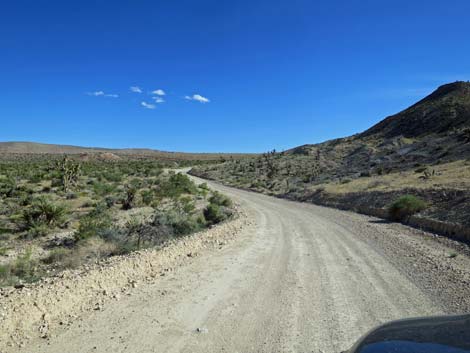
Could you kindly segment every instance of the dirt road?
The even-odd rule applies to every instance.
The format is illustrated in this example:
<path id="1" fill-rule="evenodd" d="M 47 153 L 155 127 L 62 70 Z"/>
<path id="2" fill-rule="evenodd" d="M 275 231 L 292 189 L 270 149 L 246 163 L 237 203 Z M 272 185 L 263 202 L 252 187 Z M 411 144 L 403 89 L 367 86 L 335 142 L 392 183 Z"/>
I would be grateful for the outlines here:
<path id="1" fill-rule="evenodd" d="M 426 291 L 426 283 L 433 280 L 420 273 L 428 270 L 417 267 L 408 273 L 399 264 L 408 265 L 407 260 L 396 259 L 400 256 L 398 248 L 388 249 L 384 242 L 385 237 L 395 237 L 392 243 L 399 247 L 400 237 L 405 237 L 406 227 L 398 228 L 376 222 L 371 218 L 335 210 L 281 200 L 258 194 L 228 188 L 210 183 L 214 187 L 229 195 L 246 209 L 254 221 L 232 245 L 209 257 L 195 258 L 191 265 L 180 268 L 152 285 L 142 286 L 136 294 L 106 306 L 103 311 L 95 312 L 79 321 L 49 340 L 30 345 L 24 351 L 40 353 L 89 352 L 338 352 L 349 347 L 360 335 L 377 324 L 390 320 L 404 317 L 437 314 L 447 311 L 445 294 L 435 292 L 441 287 L 431 284 Z M 416 242 L 415 249 L 438 254 L 446 249 L 430 243 L 423 244 L 415 237 L 409 241 Z M 468 266 L 467 258 L 460 256 L 456 266 Z"/>

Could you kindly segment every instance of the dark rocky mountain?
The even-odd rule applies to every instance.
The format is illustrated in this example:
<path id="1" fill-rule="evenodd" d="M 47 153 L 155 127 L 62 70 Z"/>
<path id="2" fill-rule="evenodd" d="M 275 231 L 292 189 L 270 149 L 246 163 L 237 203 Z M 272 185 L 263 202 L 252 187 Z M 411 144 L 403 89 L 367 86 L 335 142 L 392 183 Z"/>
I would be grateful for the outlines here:
<path id="1" fill-rule="evenodd" d="M 355 176 L 361 173 L 388 172 L 410 169 L 422 164 L 444 163 L 463 159 L 470 158 L 470 83 L 461 81 L 441 86 L 431 94 L 398 114 L 388 117 L 364 132 L 350 137 L 336 139 L 319 144 L 305 145 L 286 151 L 287 154 L 316 156 L 320 174 L 327 179 L 338 176 Z"/>
<path id="2" fill-rule="evenodd" d="M 362 138 L 376 134 L 388 138 L 399 136 L 409 137 L 411 138 L 433 133 L 438 134 L 444 134 L 455 129 L 461 129 L 466 127 L 470 127 L 470 82 L 466 82 L 458 81 L 458 82 L 447 84 L 440 87 L 428 96 L 407 109 L 395 115 L 389 117 L 380 122 L 360 135 Z"/>

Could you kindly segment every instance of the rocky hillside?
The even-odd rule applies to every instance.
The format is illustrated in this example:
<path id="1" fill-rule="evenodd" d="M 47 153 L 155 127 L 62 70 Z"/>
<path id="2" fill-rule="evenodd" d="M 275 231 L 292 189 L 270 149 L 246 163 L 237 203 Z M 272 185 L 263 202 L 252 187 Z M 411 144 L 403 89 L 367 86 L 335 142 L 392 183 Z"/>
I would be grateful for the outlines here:
<path id="1" fill-rule="evenodd" d="M 397 114 L 386 118 L 363 133 L 318 144 L 301 146 L 285 152 L 287 154 L 315 156 L 317 160 L 316 169 L 320 181 L 333 180 L 346 177 L 354 178 L 364 174 L 376 174 L 387 173 L 412 169 L 424 164 L 445 163 L 468 158 L 470 153 L 470 83 L 464 82 L 457 82 L 440 87 L 430 95 L 407 109 Z"/>
<path id="2" fill-rule="evenodd" d="M 229 161 L 221 164 L 201 166 L 193 169 L 192 173 L 207 178 L 219 180 L 228 184 L 279 196 L 302 200 L 308 199 L 314 201 L 314 197 L 306 196 L 322 191 L 333 195 L 338 194 L 377 192 L 386 193 L 393 190 L 393 195 L 399 195 L 401 190 L 407 189 L 407 194 L 420 189 L 416 194 L 422 195 L 422 190 L 438 189 L 444 192 L 434 194 L 450 195 L 456 190 L 465 194 L 458 199 L 459 214 L 449 218 L 449 212 L 443 212 L 441 206 L 434 207 L 433 217 L 444 220 L 448 219 L 458 222 L 465 218 L 470 219 L 470 203 L 467 199 L 470 188 L 470 82 L 454 82 L 440 87 L 433 93 L 398 114 L 388 117 L 366 131 L 349 137 L 332 140 L 317 144 L 303 145 L 280 153 L 273 151 L 257 157 L 240 161 Z M 388 197 L 377 200 L 376 205 L 384 207 L 391 197 L 387 193 Z M 439 200 L 432 199 L 427 201 L 432 205 Z M 448 200 L 442 206 L 449 205 Z"/>
<path id="3" fill-rule="evenodd" d="M 400 136 L 414 138 L 433 133 L 436 134 L 445 134 L 451 131 L 470 127 L 470 83 L 466 82 L 457 82 L 441 86 L 433 93 L 404 111 L 398 114 L 388 117 L 360 135 L 362 137 L 377 135 L 389 138 Z"/>

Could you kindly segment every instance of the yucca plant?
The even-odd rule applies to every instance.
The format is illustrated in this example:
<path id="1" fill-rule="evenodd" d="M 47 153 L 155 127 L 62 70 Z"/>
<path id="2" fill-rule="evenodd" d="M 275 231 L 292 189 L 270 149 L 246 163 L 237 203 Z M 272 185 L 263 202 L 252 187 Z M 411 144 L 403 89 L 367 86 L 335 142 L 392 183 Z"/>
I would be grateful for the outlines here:
<path id="1" fill-rule="evenodd" d="M 43 226 L 47 226 L 51 227 L 60 226 L 65 222 L 67 214 L 68 214 L 67 209 L 64 205 L 53 202 L 45 197 L 41 197 L 33 200 L 30 206 L 25 208 L 22 213 L 20 219 L 21 225 L 23 229 L 27 230 Z"/>

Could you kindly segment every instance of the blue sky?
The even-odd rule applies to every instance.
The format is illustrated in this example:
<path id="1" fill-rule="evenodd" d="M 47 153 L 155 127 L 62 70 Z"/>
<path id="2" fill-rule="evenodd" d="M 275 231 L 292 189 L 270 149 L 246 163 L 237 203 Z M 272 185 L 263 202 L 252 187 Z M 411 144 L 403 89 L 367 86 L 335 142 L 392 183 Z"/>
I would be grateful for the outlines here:
<path id="1" fill-rule="evenodd" d="M 258 152 L 275 148 L 279 150 L 360 132 L 387 116 L 403 109 L 444 83 L 459 80 L 470 80 L 470 45 L 468 25 L 469 1 L 336 0 L 228 1 L 215 0 L 181 1 L 28 1 L 2 1 L 0 12 L 0 141 L 21 140 L 105 147 L 145 147 L 176 151 Z"/>

